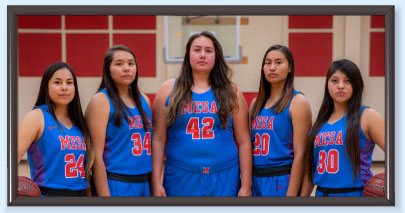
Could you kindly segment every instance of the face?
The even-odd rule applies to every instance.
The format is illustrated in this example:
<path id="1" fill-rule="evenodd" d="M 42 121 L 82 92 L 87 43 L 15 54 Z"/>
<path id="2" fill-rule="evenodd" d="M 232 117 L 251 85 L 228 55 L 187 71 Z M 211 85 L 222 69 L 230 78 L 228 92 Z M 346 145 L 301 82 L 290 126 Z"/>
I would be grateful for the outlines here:
<path id="1" fill-rule="evenodd" d="M 266 56 L 264 65 L 263 69 L 265 77 L 268 82 L 273 84 L 275 83 L 279 83 L 284 82 L 287 78 L 288 73 L 292 71 L 290 70 L 289 66 L 289 63 L 285 56 L 281 51 L 277 50 L 273 50 L 269 52 L 268 52 Z"/>
<path id="2" fill-rule="evenodd" d="M 214 66 L 215 62 L 215 50 L 213 42 L 208 38 L 204 36 L 200 36 L 193 41 L 190 48 L 190 63 L 193 71 L 210 72 Z"/>
<path id="3" fill-rule="evenodd" d="M 59 105 L 67 105 L 73 100 L 75 93 L 75 89 L 73 77 L 70 71 L 66 68 L 63 68 L 56 71 L 51 78 L 48 83 L 48 90 L 50 98 L 54 104 Z"/>
<path id="4" fill-rule="evenodd" d="M 113 55 L 113 59 L 110 65 L 110 69 L 111 77 L 117 86 L 118 85 L 123 85 L 127 86 L 131 84 L 134 80 L 137 72 L 136 65 L 134 58 L 131 53 L 125 51 L 117 50 L 119 51 L 115 51 Z"/>
<path id="5" fill-rule="evenodd" d="M 330 95 L 334 101 L 334 102 L 341 103 L 347 103 L 350 99 L 352 96 L 353 90 L 352 85 L 349 78 L 343 73 L 341 71 L 337 70 L 334 74 L 332 74 L 328 81 L 328 90 Z"/>

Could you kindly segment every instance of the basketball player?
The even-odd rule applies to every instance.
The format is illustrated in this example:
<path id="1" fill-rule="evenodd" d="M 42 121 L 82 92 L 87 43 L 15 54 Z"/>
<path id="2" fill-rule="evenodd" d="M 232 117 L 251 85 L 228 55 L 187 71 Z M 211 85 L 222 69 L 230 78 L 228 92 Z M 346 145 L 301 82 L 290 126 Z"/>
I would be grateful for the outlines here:
<path id="1" fill-rule="evenodd" d="M 150 122 L 151 114 L 149 99 L 145 95 L 140 92 L 137 84 L 138 80 L 138 69 L 134 53 L 128 47 L 121 45 L 117 45 L 107 50 L 104 60 L 102 81 L 98 89 L 98 93 L 92 97 L 86 111 L 86 119 L 95 147 L 94 181 L 98 196 L 149 196 L 150 192 L 148 176 L 151 171 L 151 126 Z"/>
<path id="2" fill-rule="evenodd" d="M 28 157 L 31 175 L 32 180 L 37 183 L 43 196 L 84 196 L 87 188 L 86 175 L 90 173 L 93 159 L 89 133 L 85 124 L 82 112 L 76 77 L 74 72 L 71 66 L 63 62 L 58 62 L 49 66 L 44 73 L 41 82 L 39 93 L 33 110 L 28 113 L 24 118 L 21 123 L 18 130 L 18 161 L 19 163 L 24 153 L 28 150 Z"/>
<path id="3" fill-rule="evenodd" d="M 360 70 L 354 63 L 346 59 L 342 59 L 332 63 L 329 68 L 326 79 L 324 97 L 316 120 L 312 128 L 309 139 L 308 148 L 306 175 L 301 195 L 305 196 L 309 196 L 313 189 L 313 185 L 317 185 L 315 196 L 362 196 L 363 192 L 363 187 L 367 180 L 373 175 L 370 169 L 372 155 L 375 144 L 385 150 L 385 137 L 384 119 L 374 110 L 362 105 L 363 82 Z"/>
<path id="4" fill-rule="evenodd" d="M 268 49 L 264 55 L 262 63 L 261 77 L 258 95 L 252 102 L 251 109 L 251 123 L 253 147 L 253 185 L 252 190 L 253 196 L 298 196 L 304 173 L 304 156 L 306 149 L 306 141 L 311 125 L 312 116 L 310 106 L 304 95 L 294 89 L 294 61 L 292 53 L 287 47 L 280 45 L 274 45 Z"/>
<path id="5" fill-rule="evenodd" d="M 153 108 L 154 135 L 153 140 L 153 170 L 152 179 L 154 196 L 251 196 L 251 144 L 248 127 L 248 114 L 247 105 L 241 93 L 230 79 L 231 71 L 227 65 L 224 58 L 221 45 L 211 33 L 205 31 L 190 37 L 186 46 L 186 53 L 179 78 L 166 81 L 158 91 Z M 167 145 L 166 153 L 167 157 L 162 185 L 161 178 L 165 145 Z"/>

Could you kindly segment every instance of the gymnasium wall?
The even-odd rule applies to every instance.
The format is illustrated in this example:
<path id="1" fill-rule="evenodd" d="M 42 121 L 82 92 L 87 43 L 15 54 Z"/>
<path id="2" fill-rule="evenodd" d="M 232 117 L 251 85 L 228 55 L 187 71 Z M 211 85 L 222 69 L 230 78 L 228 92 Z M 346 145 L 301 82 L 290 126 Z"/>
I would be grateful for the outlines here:
<path id="1" fill-rule="evenodd" d="M 52 63 L 58 61 L 64 61 L 72 65 L 78 77 L 79 90 L 83 109 L 85 109 L 91 97 L 95 92 L 101 80 L 103 57 L 106 50 L 113 45 L 122 44 L 129 46 L 136 54 L 139 70 L 139 82 L 141 90 L 149 96 L 152 102 L 157 91 L 163 82 L 178 75 L 181 64 L 164 64 L 163 59 L 164 35 L 163 16 L 18 16 L 18 122 L 32 108 L 38 92 L 42 73 Z M 257 92 L 263 55 L 267 48 L 275 44 L 281 44 L 289 46 L 294 55 L 295 63 L 295 89 L 302 91 L 310 101 L 314 120 L 322 100 L 327 69 L 332 60 L 346 58 L 355 62 L 361 70 L 365 83 L 364 104 L 375 109 L 384 116 L 384 41 L 384 16 L 243 16 L 240 35 L 243 58 L 242 62 L 229 64 L 234 72 L 234 80 L 244 94 L 249 105 Z M 372 159 L 380 161 L 384 161 L 384 154 L 377 148 Z"/>

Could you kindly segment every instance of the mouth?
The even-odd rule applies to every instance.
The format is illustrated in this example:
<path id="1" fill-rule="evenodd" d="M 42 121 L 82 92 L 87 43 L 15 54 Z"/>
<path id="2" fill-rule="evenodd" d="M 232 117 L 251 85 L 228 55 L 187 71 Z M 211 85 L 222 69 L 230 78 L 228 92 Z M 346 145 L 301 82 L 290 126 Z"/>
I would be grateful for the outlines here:
<path id="1" fill-rule="evenodd" d="M 57 96 L 62 97 L 69 97 L 71 95 L 67 94 L 60 94 Z"/>
<path id="2" fill-rule="evenodd" d="M 198 64 L 201 65 L 205 65 L 208 64 L 204 61 L 199 61 Z"/>
<path id="3" fill-rule="evenodd" d="M 347 93 L 343 92 L 337 92 L 336 95 L 341 96 L 345 95 Z"/>
<path id="4" fill-rule="evenodd" d="M 121 77 L 126 78 L 131 78 L 133 76 L 129 75 L 124 75 Z"/>

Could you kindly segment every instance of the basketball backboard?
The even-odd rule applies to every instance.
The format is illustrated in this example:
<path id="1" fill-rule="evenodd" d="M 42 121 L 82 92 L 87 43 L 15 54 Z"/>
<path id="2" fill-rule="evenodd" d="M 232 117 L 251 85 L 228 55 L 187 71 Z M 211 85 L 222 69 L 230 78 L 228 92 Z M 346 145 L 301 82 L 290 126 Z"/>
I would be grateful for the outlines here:
<path id="1" fill-rule="evenodd" d="M 242 54 L 240 44 L 240 16 L 164 16 L 165 34 L 165 46 L 163 50 L 164 58 L 165 63 L 182 63 L 185 52 L 185 47 L 190 36 L 201 31 L 208 31 L 215 35 L 221 44 L 225 58 L 229 62 L 240 62 L 242 59 Z"/>

